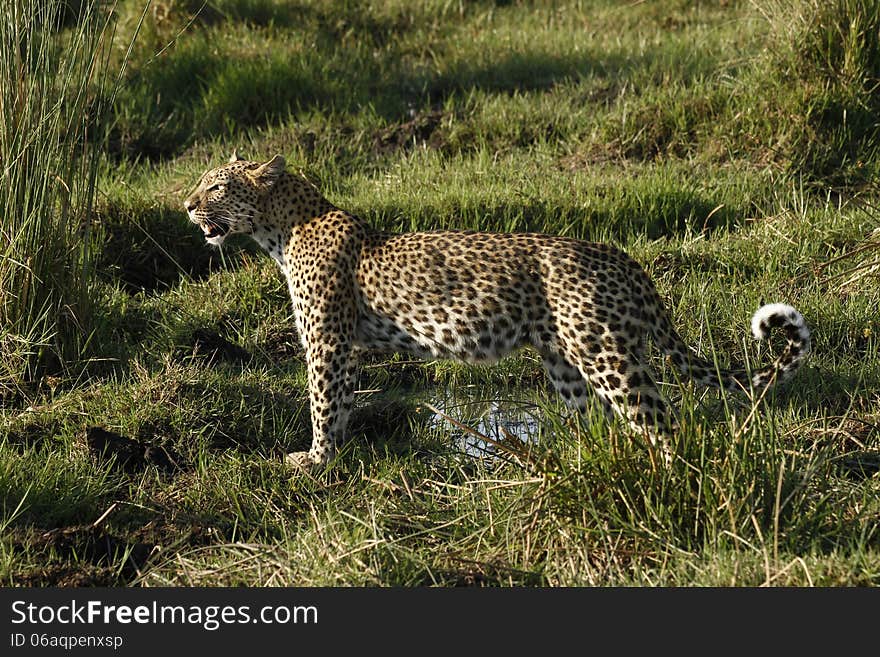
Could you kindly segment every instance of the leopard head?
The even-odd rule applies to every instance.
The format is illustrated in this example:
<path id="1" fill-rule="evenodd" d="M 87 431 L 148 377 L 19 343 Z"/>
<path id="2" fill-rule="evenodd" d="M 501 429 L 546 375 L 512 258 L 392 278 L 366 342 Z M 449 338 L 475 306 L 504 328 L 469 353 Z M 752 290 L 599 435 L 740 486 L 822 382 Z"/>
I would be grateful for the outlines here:
<path id="1" fill-rule="evenodd" d="M 253 234 L 254 222 L 259 218 L 261 201 L 285 171 L 285 161 L 281 154 L 264 163 L 248 161 L 234 152 L 228 163 L 208 171 L 204 174 L 195 190 L 183 203 L 190 220 L 201 228 L 208 243 L 219 247 L 229 234 Z"/>

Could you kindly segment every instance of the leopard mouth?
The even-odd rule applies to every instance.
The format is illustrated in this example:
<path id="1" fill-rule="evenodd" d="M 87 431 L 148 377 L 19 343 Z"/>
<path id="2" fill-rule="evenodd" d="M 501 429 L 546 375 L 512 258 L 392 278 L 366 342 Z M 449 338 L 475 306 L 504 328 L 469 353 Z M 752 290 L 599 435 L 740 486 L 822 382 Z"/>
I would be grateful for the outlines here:
<path id="1" fill-rule="evenodd" d="M 217 223 L 206 219 L 201 226 L 205 237 L 208 240 L 224 236 L 229 232 L 229 227 L 223 224 Z"/>

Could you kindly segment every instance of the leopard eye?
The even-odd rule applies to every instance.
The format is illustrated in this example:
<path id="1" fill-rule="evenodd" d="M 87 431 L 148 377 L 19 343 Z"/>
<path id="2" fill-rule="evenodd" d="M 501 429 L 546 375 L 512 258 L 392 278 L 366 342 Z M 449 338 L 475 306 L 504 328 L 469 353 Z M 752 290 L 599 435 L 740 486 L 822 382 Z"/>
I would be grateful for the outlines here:
<path id="1" fill-rule="evenodd" d="M 206 192 L 218 191 L 222 191 L 225 187 L 225 185 L 221 183 L 215 183 L 207 188 Z"/>

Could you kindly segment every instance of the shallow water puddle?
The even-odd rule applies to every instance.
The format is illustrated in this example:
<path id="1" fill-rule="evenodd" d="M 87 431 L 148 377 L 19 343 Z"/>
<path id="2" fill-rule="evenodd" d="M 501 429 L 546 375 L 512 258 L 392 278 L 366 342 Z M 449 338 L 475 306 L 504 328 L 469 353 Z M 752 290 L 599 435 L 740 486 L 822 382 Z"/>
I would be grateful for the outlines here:
<path id="1" fill-rule="evenodd" d="M 499 458 L 504 455 L 504 449 L 497 447 L 498 443 L 506 444 L 515 449 L 518 443 L 535 444 L 539 440 L 541 411 L 536 403 L 528 399 L 528 391 L 519 391 L 511 395 L 511 390 L 505 390 L 505 398 L 514 397 L 513 400 L 491 397 L 491 392 L 482 387 L 469 386 L 462 388 L 438 388 L 421 395 L 416 400 L 432 413 L 428 425 L 450 435 L 459 449 L 469 456 Z"/>

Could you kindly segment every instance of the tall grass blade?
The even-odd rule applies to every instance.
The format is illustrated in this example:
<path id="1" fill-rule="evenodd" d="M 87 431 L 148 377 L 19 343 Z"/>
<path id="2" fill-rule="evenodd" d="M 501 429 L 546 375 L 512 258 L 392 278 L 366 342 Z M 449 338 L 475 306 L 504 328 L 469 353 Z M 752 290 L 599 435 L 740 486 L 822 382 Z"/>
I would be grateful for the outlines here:
<path id="1" fill-rule="evenodd" d="M 46 373 L 59 372 L 80 361 L 89 338 L 92 309 L 90 297 L 92 252 L 89 229 L 95 196 L 102 128 L 117 80 L 109 74 L 110 49 L 114 36 L 114 5 L 92 0 L 72 4 L 61 0 L 11 0 L 0 7 L 0 393 L 23 388 Z"/>

